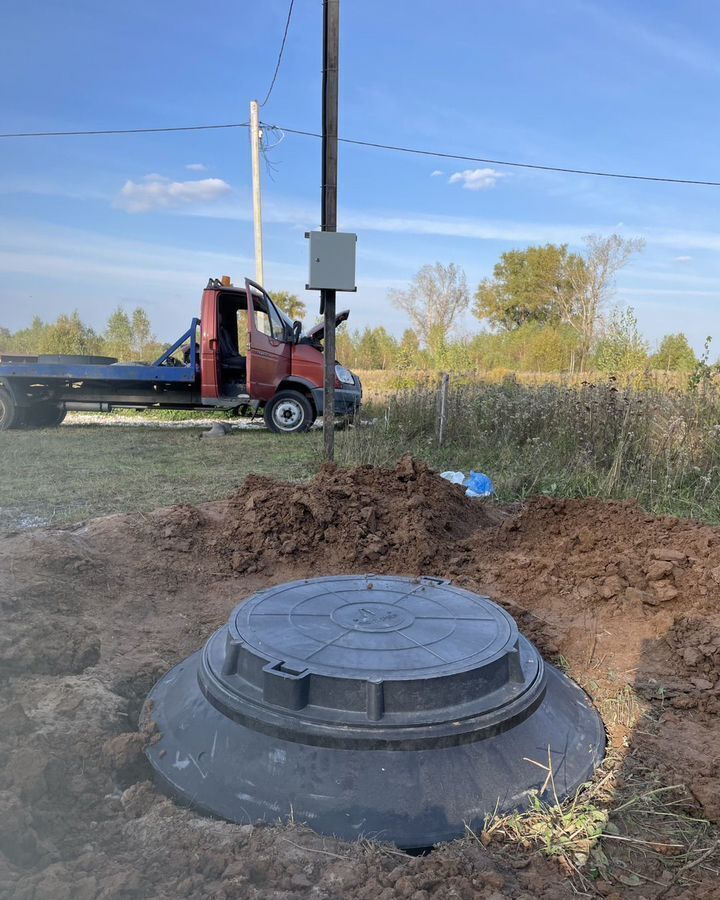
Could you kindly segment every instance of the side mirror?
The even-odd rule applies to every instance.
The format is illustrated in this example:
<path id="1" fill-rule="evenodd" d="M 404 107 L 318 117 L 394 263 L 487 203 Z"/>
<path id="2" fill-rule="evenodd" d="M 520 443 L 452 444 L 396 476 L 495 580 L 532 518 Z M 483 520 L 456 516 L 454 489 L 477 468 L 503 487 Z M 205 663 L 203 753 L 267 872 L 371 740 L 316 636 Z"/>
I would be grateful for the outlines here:
<path id="1" fill-rule="evenodd" d="M 293 341 L 296 345 L 299 341 L 302 333 L 302 322 L 297 320 L 293 322 L 292 330 L 293 336 Z"/>

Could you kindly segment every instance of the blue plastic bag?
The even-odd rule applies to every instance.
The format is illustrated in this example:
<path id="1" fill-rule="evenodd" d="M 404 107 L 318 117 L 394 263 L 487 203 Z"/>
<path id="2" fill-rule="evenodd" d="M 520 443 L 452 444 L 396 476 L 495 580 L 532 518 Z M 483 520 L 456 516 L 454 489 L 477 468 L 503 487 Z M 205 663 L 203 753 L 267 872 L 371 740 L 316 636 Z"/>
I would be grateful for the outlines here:
<path id="1" fill-rule="evenodd" d="M 469 477 L 464 483 L 467 488 L 466 494 L 469 496 L 478 496 L 482 497 L 491 496 L 494 492 L 494 487 L 490 477 L 480 472 L 471 471 Z"/>
<path id="2" fill-rule="evenodd" d="M 494 494 L 494 487 L 491 479 L 483 473 L 479 472 L 471 471 L 469 476 L 465 476 L 464 473 L 457 471 L 446 471 L 441 473 L 441 477 L 456 484 L 466 487 L 466 496 L 473 497 L 486 497 Z"/>

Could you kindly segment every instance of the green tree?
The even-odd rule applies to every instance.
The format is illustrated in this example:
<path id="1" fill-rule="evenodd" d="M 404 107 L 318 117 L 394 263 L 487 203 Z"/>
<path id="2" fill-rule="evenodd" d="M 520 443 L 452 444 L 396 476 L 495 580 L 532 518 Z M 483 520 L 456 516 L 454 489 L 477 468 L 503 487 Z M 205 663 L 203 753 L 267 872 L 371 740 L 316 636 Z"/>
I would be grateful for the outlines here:
<path id="1" fill-rule="evenodd" d="M 548 245 L 504 252 L 494 268 L 493 278 L 482 281 L 476 291 L 473 314 L 480 319 L 487 319 L 495 327 L 506 330 L 511 330 L 529 322 L 544 324 L 556 324 L 562 319 L 564 311 L 571 305 L 573 288 L 570 276 L 572 269 L 583 266 L 583 260 L 575 254 L 568 253 L 567 245 Z"/>
<path id="2" fill-rule="evenodd" d="M 679 371 L 688 372 L 693 370 L 698 364 L 697 357 L 684 333 L 669 334 L 664 336 L 656 353 L 651 356 L 650 361 L 652 368 L 667 371 Z"/>
<path id="3" fill-rule="evenodd" d="M 12 345 L 10 349 L 14 352 L 32 355 L 36 355 L 43 352 L 42 348 L 44 340 L 45 331 L 49 326 L 37 315 L 33 317 L 31 324 L 28 328 L 17 331 L 12 338 Z"/>
<path id="4" fill-rule="evenodd" d="M 78 312 L 74 311 L 70 316 L 64 314 L 60 315 L 54 323 L 44 326 L 40 340 L 39 352 L 51 354 L 96 354 L 100 348 L 101 342 L 93 329 L 83 323 Z"/>
<path id="5" fill-rule="evenodd" d="M 399 368 L 407 369 L 412 368 L 417 368 L 419 365 L 420 341 L 415 331 L 411 328 L 406 328 L 403 334 L 398 347 L 397 358 L 397 364 Z"/>
<path id="6" fill-rule="evenodd" d="M 397 341 L 381 326 L 374 329 L 367 326 L 361 333 L 355 335 L 355 357 L 357 366 L 362 369 L 385 369 L 393 367 L 397 353 Z"/>
<path id="7" fill-rule="evenodd" d="M 356 365 L 355 358 L 355 350 L 352 335 L 345 323 L 341 323 L 336 332 L 336 357 L 340 363 L 352 369 Z"/>
<path id="8" fill-rule="evenodd" d="M 131 320 L 123 308 L 119 306 L 109 317 L 103 337 L 105 352 L 121 361 L 128 361 L 132 359 L 133 351 L 133 332 Z"/>
<path id="9" fill-rule="evenodd" d="M 616 307 L 612 313 L 605 332 L 598 342 L 594 360 L 596 370 L 607 372 L 629 372 L 641 369 L 648 364 L 648 345 L 640 334 L 636 317 L 632 308 L 621 309 Z"/>
<path id="10" fill-rule="evenodd" d="M 389 295 L 392 302 L 409 316 L 413 327 L 422 343 L 429 347 L 431 341 L 444 340 L 459 317 L 469 305 L 469 295 L 465 273 L 462 269 L 453 263 L 445 265 L 438 262 L 433 265 L 425 265 L 418 271 L 406 290 L 392 290 Z"/>
<path id="11" fill-rule="evenodd" d="M 157 343 L 152 331 L 150 320 L 146 312 L 140 307 L 136 307 L 132 314 L 131 323 L 131 343 L 133 359 L 143 359 L 149 348 Z"/>
<path id="12" fill-rule="evenodd" d="M 307 313 L 307 308 L 305 303 L 299 299 L 297 295 L 284 291 L 280 291 L 271 295 L 273 300 L 277 307 L 283 311 L 291 320 L 296 321 L 296 320 L 303 321 Z"/>

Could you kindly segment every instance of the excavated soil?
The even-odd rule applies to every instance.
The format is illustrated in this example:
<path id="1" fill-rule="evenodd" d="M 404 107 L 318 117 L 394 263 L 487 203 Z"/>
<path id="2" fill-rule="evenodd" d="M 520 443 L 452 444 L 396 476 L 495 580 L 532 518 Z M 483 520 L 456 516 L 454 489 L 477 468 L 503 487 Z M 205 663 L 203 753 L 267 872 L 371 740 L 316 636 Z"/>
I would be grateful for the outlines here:
<path id="1" fill-rule="evenodd" d="M 675 519 L 650 517 L 634 504 L 538 499 L 518 509 L 472 499 L 407 457 L 393 470 L 324 468 L 311 483 L 299 486 L 253 476 L 228 501 L 95 520 L 81 527 L 8 535 L 0 540 L 0 600 L 4 622 L 0 645 L 0 897 L 17 900 L 109 900 L 116 898 L 241 898 L 245 900 L 440 898 L 561 898 L 577 896 L 719 898 L 717 845 L 720 798 L 720 529 Z M 258 589 L 294 578 L 353 572 L 438 575 L 488 595 L 507 608 L 546 657 L 564 666 L 587 689 L 605 718 L 610 738 L 609 763 L 599 775 L 596 799 L 609 809 L 611 825 L 600 856 L 592 848 L 572 866 L 541 854 L 532 840 L 475 835 L 415 858 L 369 842 L 355 845 L 320 837 L 300 824 L 237 826 L 210 820 L 177 807 L 152 787 L 137 721 L 143 698 L 157 677 L 202 644 L 236 604 Z"/>

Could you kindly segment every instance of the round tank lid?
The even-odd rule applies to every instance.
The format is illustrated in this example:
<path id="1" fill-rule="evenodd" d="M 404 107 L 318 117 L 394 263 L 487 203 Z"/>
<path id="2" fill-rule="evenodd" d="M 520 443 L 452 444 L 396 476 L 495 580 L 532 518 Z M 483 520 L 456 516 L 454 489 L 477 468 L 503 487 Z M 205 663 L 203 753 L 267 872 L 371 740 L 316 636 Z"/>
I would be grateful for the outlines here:
<path id="1" fill-rule="evenodd" d="M 316 674 L 345 678 L 428 679 L 484 665 L 517 641 L 518 631 L 513 619 L 499 607 L 486 599 L 438 580 L 351 576 L 322 578 L 283 585 L 253 597 L 236 611 L 230 626 L 247 646 L 297 668 L 307 668 Z"/>
<path id="2" fill-rule="evenodd" d="M 440 741 L 476 739 L 489 730 L 497 732 L 530 712 L 541 699 L 544 685 L 542 660 L 532 646 L 521 636 L 512 617 L 488 599 L 439 579 L 368 575 L 329 577 L 292 582 L 255 594 L 232 613 L 228 625 L 207 642 L 199 675 L 201 688 L 215 706 L 251 727 L 306 741 L 314 737 L 321 743 L 351 740 L 404 742 L 427 738 Z"/>

